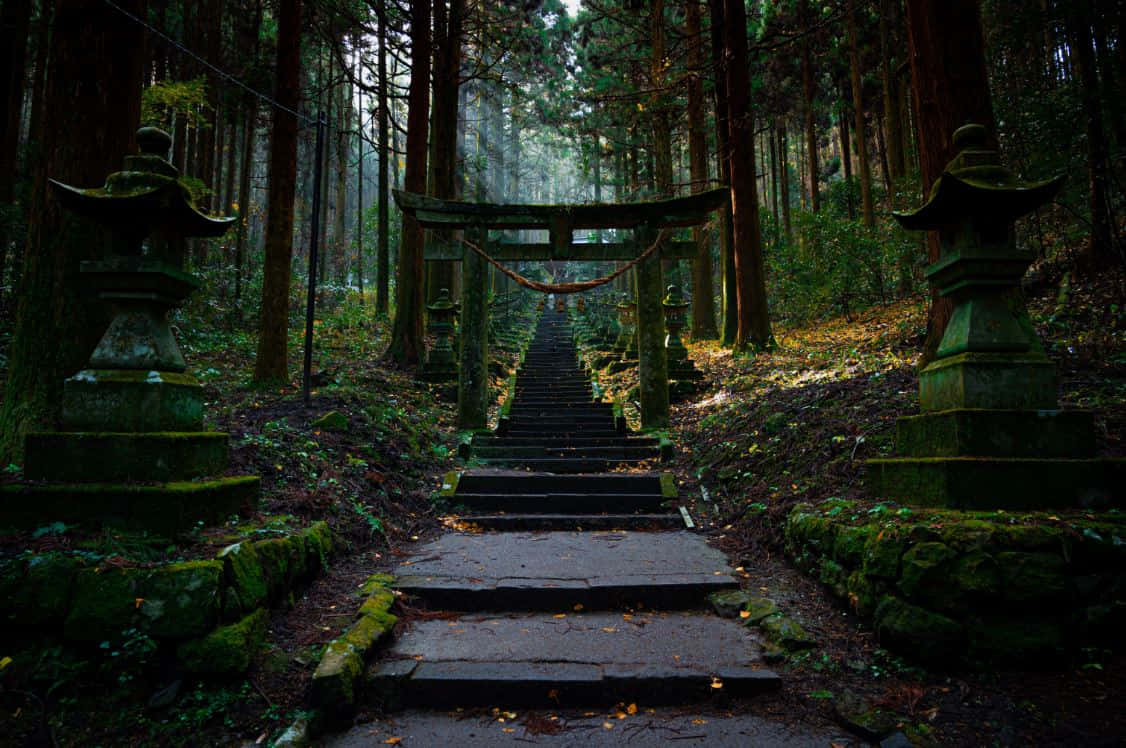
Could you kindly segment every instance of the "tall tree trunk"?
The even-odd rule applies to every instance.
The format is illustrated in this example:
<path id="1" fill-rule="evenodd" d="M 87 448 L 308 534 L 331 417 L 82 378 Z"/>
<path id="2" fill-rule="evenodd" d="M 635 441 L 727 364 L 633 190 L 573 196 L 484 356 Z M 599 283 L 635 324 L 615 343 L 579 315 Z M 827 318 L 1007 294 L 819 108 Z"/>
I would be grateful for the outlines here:
<path id="1" fill-rule="evenodd" d="M 1111 229 L 1112 223 L 1108 189 L 1109 173 L 1108 150 L 1103 119 L 1091 26 L 1093 21 L 1090 0 L 1072 0 L 1068 7 L 1069 40 L 1078 75 L 1086 131 L 1089 189 L 1089 206 L 1091 217 L 1091 233 L 1088 246 L 1087 261 L 1092 268 L 1106 268 L 1114 257 Z"/>
<path id="2" fill-rule="evenodd" d="M 808 169 L 810 208 L 816 214 L 820 209 L 819 182 L 820 165 L 819 165 L 814 106 L 815 92 L 815 84 L 811 50 L 808 36 L 803 36 L 801 46 L 801 67 L 803 98 L 803 105 Z M 809 16 L 809 0 L 800 0 L 799 14 L 804 27 L 808 28 L 811 23 Z"/>
<path id="3" fill-rule="evenodd" d="M 996 147 L 996 129 L 988 83 L 980 21 L 980 0 L 907 0 L 908 46 L 914 93 L 923 194 L 929 194 L 930 188 L 956 153 L 951 138 L 958 127 L 971 122 L 985 125 L 992 147 Z M 948 299 L 933 292 L 928 321 L 928 331 L 920 366 L 933 360 L 952 311 L 952 305 Z M 940 254 L 937 232 L 930 232 L 927 244 L 929 261 L 936 262 Z"/>
<path id="4" fill-rule="evenodd" d="M 727 63 L 725 73 L 729 113 L 728 118 L 734 252 L 739 324 L 734 346 L 737 352 L 764 350 L 773 346 L 766 295 L 757 191 L 754 146 L 754 123 L 750 107 L 746 23 L 744 0 L 724 0 L 724 42 Z"/>
<path id="5" fill-rule="evenodd" d="M 337 265 L 337 275 L 340 285 L 344 285 L 347 273 L 349 250 L 347 234 L 350 223 L 348 219 L 348 165 L 352 133 L 347 125 L 352 121 L 352 95 L 350 82 L 345 75 L 340 85 L 340 99 L 338 109 L 338 121 L 343 124 L 337 139 L 336 162 L 336 209 L 334 235 L 335 258 Z"/>
<path id="6" fill-rule="evenodd" d="M 788 124 L 784 119 L 779 128 L 779 150 L 781 203 L 782 221 L 785 235 L 788 241 L 792 239 L 793 233 L 792 226 L 791 203 L 788 156 L 789 152 L 788 139 Z"/>
<path id="7" fill-rule="evenodd" d="M 0 123 L 0 206 L 12 202 L 16 174 L 27 67 L 27 50 L 31 13 L 31 0 L 5 0 L 0 13 L 0 102 L 4 103 L 5 111 Z M 0 235 L 0 240 L 6 241 L 6 237 Z"/>
<path id="8" fill-rule="evenodd" d="M 378 0 L 377 13 L 378 20 L 377 71 L 377 107 L 378 133 L 377 140 L 378 162 L 377 209 L 378 215 L 376 273 L 376 312 L 385 317 L 389 311 L 389 276 L 390 272 L 388 171 L 390 167 L 389 110 L 388 81 L 386 65 L 386 46 L 387 28 L 385 8 L 385 0 Z"/>
<path id="9" fill-rule="evenodd" d="M 770 167 L 771 193 L 771 207 L 774 229 L 773 241 L 777 246 L 781 233 L 781 217 L 779 211 L 779 157 L 780 150 L 778 142 L 778 129 L 776 123 L 769 128 Z"/>
<path id="10" fill-rule="evenodd" d="M 246 255 L 246 243 L 251 217 L 251 199 L 250 194 L 252 173 L 254 161 L 255 139 L 257 120 L 257 97 L 249 93 L 245 98 L 243 146 L 238 198 L 239 221 L 237 227 L 235 250 L 235 278 L 234 301 L 232 311 L 236 320 L 241 320 L 242 310 L 241 303 L 244 259 Z"/>
<path id="11" fill-rule="evenodd" d="M 884 117 L 886 128 L 887 155 L 889 178 L 893 190 L 896 182 L 906 175 L 906 162 L 903 145 L 904 141 L 902 124 L 903 120 L 899 105 L 900 95 L 897 89 L 898 79 L 895 74 L 891 52 L 891 26 L 898 18 L 899 0 L 881 0 L 879 30 L 881 49 L 881 68 Z M 889 201 L 893 195 L 889 189 Z"/>
<path id="12" fill-rule="evenodd" d="M 424 194 L 426 189 L 426 174 L 430 65 L 431 60 L 430 7 L 428 0 L 410 0 L 411 22 L 410 30 L 411 52 L 411 71 L 408 97 L 407 152 L 404 187 L 407 192 Z M 396 294 L 396 307 L 388 356 L 399 363 L 414 366 L 419 363 L 422 350 L 423 290 L 423 230 L 416 220 L 403 214 Z"/>
<path id="13" fill-rule="evenodd" d="M 139 118 L 144 56 L 144 31 L 135 24 L 123 23 L 118 12 L 98 0 L 57 0 L 55 11 L 41 132 L 42 157 L 35 162 L 29 208 L 27 254 L 17 294 L 19 300 L 9 359 L 4 401 L 0 411 L 0 458 L 6 463 L 21 460 L 23 435 L 31 428 L 54 427 L 64 378 L 74 374 L 86 361 L 105 328 L 105 306 L 79 293 L 79 262 L 102 257 L 106 248 L 105 233 L 90 223 L 66 213 L 48 191 L 48 177 L 79 186 L 100 186 L 109 172 L 121 170 L 123 156 L 132 148 Z M 126 0 L 120 4 L 132 13 L 143 13 L 141 0 Z"/>
<path id="14" fill-rule="evenodd" d="M 862 204 L 863 224 L 870 228 L 874 227 L 875 221 L 871 179 L 871 170 L 866 133 L 857 23 L 855 0 L 849 0 L 847 15 L 847 27 L 849 43 L 850 73 L 852 88 L 858 164 L 860 172 L 860 181 Z"/>
<path id="15" fill-rule="evenodd" d="M 687 36 L 689 77 L 687 83 L 688 145 L 691 191 L 698 194 L 708 187 L 707 139 L 705 128 L 703 79 L 704 61 L 699 0 L 685 0 L 686 21 L 685 32 Z M 712 250 L 709 231 L 700 227 L 693 227 L 693 240 L 696 246 L 696 254 L 692 262 L 692 340 L 711 340 L 720 337 L 716 325 L 713 279 Z"/>
<path id="16" fill-rule="evenodd" d="M 456 195 L 456 176 L 458 125 L 458 110 L 463 34 L 464 0 L 451 0 L 447 16 L 445 0 L 434 0 L 434 65 L 429 164 L 429 194 L 444 199 L 454 199 Z M 453 292 L 453 262 L 428 262 L 427 298 L 431 301 L 435 300 L 442 289 Z M 434 232 L 435 240 L 446 243 L 453 240 L 453 232 Z"/>
<path id="17" fill-rule="evenodd" d="M 712 59 L 715 72 L 714 90 L 716 114 L 717 165 L 721 182 L 730 187 L 732 183 L 730 131 L 730 106 L 726 80 L 727 56 L 726 40 L 724 35 L 725 13 L 724 0 L 708 0 L 711 24 Z M 725 345 L 735 345 L 739 325 L 738 297 L 735 273 L 734 252 L 735 243 L 731 205 L 730 200 L 719 212 L 719 229 L 721 252 L 723 291 L 723 322 L 721 342 Z"/>
<path id="18" fill-rule="evenodd" d="M 293 229 L 298 131 L 298 123 L 295 115 L 275 107 L 270 148 L 268 214 L 265 239 L 265 252 L 259 336 L 253 379 L 261 383 L 285 383 L 289 381 L 287 354 L 288 307 L 293 247 Z M 297 111 L 299 104 L 301 21 L 301 0 L 280 0 L 276 64 L 277 78 L 274 99 L 289 110 Z"/>
<path id="19" fill-rule="evenodd" d="M 850 136 L 850 131 L 847 114 L 847 109 L 842 98 L 838 122 L 841 147 L 841 155 L 843 174 L 846 184 L 846 196 L 847 212 L 850 220 L 855 220 L 856 214 L 851 185 L 853 173 L 852 168 L 852 160 Z"/>

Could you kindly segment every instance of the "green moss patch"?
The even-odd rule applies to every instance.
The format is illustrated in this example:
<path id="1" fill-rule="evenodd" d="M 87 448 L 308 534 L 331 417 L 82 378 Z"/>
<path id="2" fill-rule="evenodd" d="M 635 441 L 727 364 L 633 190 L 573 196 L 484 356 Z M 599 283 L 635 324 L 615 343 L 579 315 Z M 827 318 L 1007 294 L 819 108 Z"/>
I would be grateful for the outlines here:
<path id="1" fill-rule="evenodd" d="M 176 652 L 187 673 L 213 675 L 235 675 L 246 671 L 265 638 L 268 617 L 266 609 L 259 608 L 238 622 L 217 628 L 203 638 L 182 643 Z"/>

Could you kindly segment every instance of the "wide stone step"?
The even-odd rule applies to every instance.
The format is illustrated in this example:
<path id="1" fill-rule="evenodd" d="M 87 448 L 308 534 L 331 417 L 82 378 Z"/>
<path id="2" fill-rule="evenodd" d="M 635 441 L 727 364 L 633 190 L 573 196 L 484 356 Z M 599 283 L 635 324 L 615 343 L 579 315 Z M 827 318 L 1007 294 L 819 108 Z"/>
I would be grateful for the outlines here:
<path id="1" fill-rule="evenodd" d="M 675 609 L 702 607 L 711 592 L 738 587 L 722 552 L 708 546 L 702 536 L 687 532 L 611 532 L 547 532 L 449 533 L 420 547 L 396 569 L 396 587 L 438 609 L 477 610 L 570 610 L 576 606 L 586 610 L 631 607 Z"/>
<path id="2" fill-rule="evenodd" d="M 600 438 L 611 437 L 622 434 L 618 429 L 609 424 L 602 425 L 594 424 L 577 425 L 565 428 L 536 426 L 532 424 L 521 424 L 523 425 L 506 426 L 502 433 L 508 435 L 523 437 L 537 437 L 544 438 L 573 436 L 577 437 Z"/>
<path id="3" fill-rule="evenodd" d="M 658 439 L 650 437 L 630 436 L 622 435 L 611 437 L 546 437 L 542 438 L 534 437 L 500 436 L 491 435 L 487 436 L 478 435 L 473 438 L 473 446 L 510 446 L 579 447 L 634 446 L 658 446 Z"/>
<path id="4" fill-rule="evenodd" d="M 685 529 L 684 517 L 678 513 L 645 514 L 502 514 L 466 515 L 459 518 L 462 523 L 478 530 L 505 532 L 528 531 L 668 530 Z"/>
<path id="5" fill-rule="evenodd" d="M 659 455 L 653 455 L 647 458 L 594 458 L 572 457 L 514 458 L 482 458 L 487 465 L 502 467 L 523 467 L 531 470 L 561 474 L 595 474 L 622 468 L 643 468 L 647 460 L 656 459 Z"/>
<path id="6" fill-rule="evenodd" d="M 457 494 L 459 498 L 462 493 L 535 494 L 556 494 L 560 493 L 602 495 L 635 494 L 646 495 L 658 498 L 662 497 L 662 476 L 658 473 L 601 475 L 591 476 L 562 476 L 505 470 L 468 470 L 458 477 Z M 664 496 L 671 499 L 676 496 Z"/>
<path id="7" fill-rule="evenodd" d="M 554 419 L 571 418 L 595 419 L 604 420 L 613 418 L 612 406 L 605 404 L 599 407 L 586 403 L 527 404 L 515 401 L 509 413 L 509 419 L 524 418 L 550 418 Z"/>
<path id="8" fill-rule="evenodd" d="M 517 460 L 525 458 L 566 458 L 622 460 L 629 459 L 647 459 L 659 456 L 659 449 L 654 445 L 581 446 L 573 446 L 561 444 L 551 445 L 525 446 L 502 445 L 498 446 L 473 444 L 473 455 L 480 458 Z"/>
<path id="9" fill-rule="evenodd" d="M 610 513 L 663 512 L 665 499 L 659 495 L 647 493 L 630 493 L 610 494 L 557 492 L 553 493 L 525 493 L 521 494 L 464 492 L 460 490 L 453 498 L 454 503 L 478 512 L 559 513 L 589 514 L 606 512 Z M 556 477 L 562 478 L 587 476 L 560 473 Z"/>
<path id="10" fill-rule="evenodd" d="M 367 671 L 367 692 L 380 695 L 382 706 L 540 706 L 553 709 L 563 705 L 611 705 L 619 702 L 652 704 L 685 702 L 713 697 L 717 690 L 736 697 L 749 695 L 780 687 L 780 678 L 762 664 L 761 643 L 749 629 L 738 622 L 704 614 L 595 613 L 567 614 L 466 615 L 453 620 L 419 620 L 405 631 L 381 660 Z"/>

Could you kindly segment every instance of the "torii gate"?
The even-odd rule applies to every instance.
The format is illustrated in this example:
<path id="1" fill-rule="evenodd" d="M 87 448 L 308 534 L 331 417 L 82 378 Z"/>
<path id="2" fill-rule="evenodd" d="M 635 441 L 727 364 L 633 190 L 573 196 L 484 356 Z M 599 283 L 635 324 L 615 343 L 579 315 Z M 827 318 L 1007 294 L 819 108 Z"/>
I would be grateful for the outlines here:
<path id="1" fill-rule="evenodd" d="M 657 241 L 660 229 L 695 226 L 707 222 L 710 214 L 728 203 L 730 191 L 722 188 L 686 197 L 651 202 L 547 205 L 470 203 L 445 200 L 396 190 L 392 192 L 399 208 L 426 228 L 445 230 L 465 229 L 465 242 L 429 242 L 423 254 L 426 261 L 461 261 L 462 283 L 458 372 L 458 426 L 464 429 L 484 429 L 487 425 L 487 261 L 467 243 L 472 243 L 495 261 L 635 261 Z M 642 428 L 666 428 L 669 422 L 669 395 L 663 317 L 661 259 L 693 259 L 698 251 L 695 242 L 663 241 L 660 247 L 636 264 L 640 394 Z M 574 243 L 572 233 L 576 229 L 634 229 L 632 240 L 612 243 Z M 489 242 L 488 230 L 540 229 L 549 231 L 549 243 Z"/>

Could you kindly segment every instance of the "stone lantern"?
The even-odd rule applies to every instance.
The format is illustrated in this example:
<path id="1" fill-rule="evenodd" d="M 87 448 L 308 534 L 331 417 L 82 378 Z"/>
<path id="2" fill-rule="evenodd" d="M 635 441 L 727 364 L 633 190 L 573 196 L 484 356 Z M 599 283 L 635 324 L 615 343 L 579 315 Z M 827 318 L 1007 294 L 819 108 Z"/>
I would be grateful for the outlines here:
<path id="1" fill-rule="evenodd" d="M 424 380 L 434 382 L 442 382 L 455 380 L 457 376 L 457 369 L 451 340 L 453 332 L 456 309 L 450 298 L 449 289 L 442 288 L 435 302 L 427 306 L 430 332 L 435 338 L 435 343 L 429 353 L 422 372 Z"/>
<path id="2" fill-rule="evenodd" d="M 999 154 L 986 146 L 986 130 L 980 125 L 966 125 L 953 134 L 958 153 L 932 189 L 929 201 L 917 211 L 895 216 L 906 229 L 939 231 L 941 257 L 925 271 L 935 290 L 953 303 L 953 312 L 933 361 L 919 373 L 921 415 L 898 419 L 897 458 L 868 461 L 871 492 L 908 503 L 965 508 L 1029 508 L 1110 502 L 1116 480 L 1120 487 L 1124 462 L 1095 460 L 1091 413 L 1058 410 L 1055 366 L 1043 351 L 1029 322 L 1019 285 L 1034 256 L 1014 243 L 1014 221 L 1052 199 L 1063 179 L 1026 183 L 1000 164 Z"/>
<path id="3" fill-rule="evenodd" d="M 687 324 L 687 311 L 691 303 L 683 297 L 679 286 L 669 284 L 667 294 L 662 303 L 664 310 L 665 325 L 667 333 L 665 341 L 668 365 L 668 375 L 670 380 L 695 380 L 701 377 L 700 371 L 696 370 L 680 337 L 680 333 Z"/>
<path id="4" fill-rule="evenodd" d="M 615 345 L 615 350 L 620 352 L 623 361 L 637 360 L 636 328 L 637 324 L 637 306 L 636 302 L 623 293 L 619 302 L 616 307 L 618 315 L 620 333 Z"/>
<path id="5" fill-rule="evenodd" d="M 109 522 L 173 533 L 202 521 L 220 520 L 257 499 L 258 477 L 220 478 L 228 462 L 228 435 L 203 430 L 203 391 L 196 379 L 185 372 L 186 364 L 166 319 L 199 285 L 183 268 L 179 238 L 221 236 L 237 219 L 208 217 L 195 209 L 175 167 L 165 159 L 172 139 L 157 128 L 141 128 L 136 135 L 141 154 L 126 157 L 124 170 L 110 175 L 102 188 L 81 189 L 50 181 L 54 194 L 63 206 L 108 228 L 114 248 L 104 259 L 80 263 L 81 281 L 112 309 L 112 320 L 85 367 L 63 384 L 61 431 L 28 434 L 25 447 L 25 478 L 40 482 L 21 487 L 38 504 L 28 508 L 31 515 L 63 520 Z"/>

